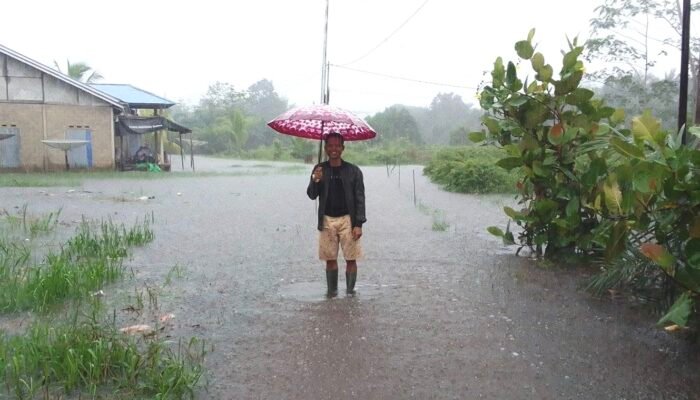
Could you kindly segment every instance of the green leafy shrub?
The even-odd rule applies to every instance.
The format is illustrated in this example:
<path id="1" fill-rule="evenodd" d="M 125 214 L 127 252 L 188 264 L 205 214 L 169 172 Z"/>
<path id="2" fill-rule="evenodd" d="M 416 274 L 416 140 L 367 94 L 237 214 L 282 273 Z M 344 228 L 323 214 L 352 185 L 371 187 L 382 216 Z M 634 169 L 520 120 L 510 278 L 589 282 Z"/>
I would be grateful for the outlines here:
<path id="1" fill-rule="evenodd" d="M 489 131 L 470 134 L 470 140 L 477 142 L 487 139 L 505 150 L 508 155 L 496 164 L 509 171 L 519 171 L 523 177 L 517 184 L 520 211 L 506 207 L 505 212 L 520 228 L 517 239 L 520 245 L 532 248 L 539 254 L 552 255 L 572 249 L 587 252 L 598 248 L 601 244 L 594 241 L 590 231 L 598 225 L 598 207 L 596 200 L 604 189 L 602 184 L 608 172 L 605 156 L 608 146 L 603 137 L 610 131 L 605 122 L 615 125 L 619 119 L 614 110 L 593 97 L 593 91 L 579 87 L 583 74 L 583 63 L 579 59 L 583 49 L 575 40 L 569 44 L 569 51 L 564 53 L 559 79 L 555 79 L 552 66 L 545 63 L 544 55 L 534 52 L 532 29 L 526 40 L 516 42 L 515 49 L 521 60 L 529 62 L 534 73 L 523 80 L 518 77 L 518 70 L 512 61 L 505 64 L 500 57 L 495 61 L 492 73 L 492 84 L 484 87 L 480 94 L 480 105 L 487 113 L 481 120 Z M 502 237 L 509 240 L 512 235 L 507 230 Z"/>
<path id="2" fill-rule="evenodd" d="M 430 177 L 432 181 L 443 186 L 446 190 L 463 193 L 505 193 L 514 191 L 517 180 L 517 173 L 509 173 L 496 165 L 497 161 L 504 156 L 504 151 L 492 147 L 470 146 L 457 148 L 448 148 L 438 151 L 433 158 L 424 169 L 424 174 Z"/>
<path id="3" fill-rule="evenodd" d="M 535 73 L 531 83 L 519 79 L 515 63 L 509 62 L 506 67 L 500 57 L 495 61 L 492 85 L 484 87 L 480 95 L 481 106 L 489 113 L 482 120 L 488 131 L 472 133 L 469 138 L 474 141 L 488 140 L 506 150 L 508 155 L 497 163 L 506 170 L 521 170 L 525 177 L 517 183 L 520 211 L 505 207 L 504 212 L 522 228 L 517 239 L 521 246 L 534 247 L 538 254 L 546 249 L 545 255 L 578 252 L 603 256 L 609 266 L 591 288 L 599 291 L 610 284 L 639 283 L 649 286 L 660 285 L 645 263 L 636 263 L 638 267 L 622 268 L 620 263 L 631 262 L 637 251 L 656 264 L 677 290 L 676 301 L 659 323 L 673 323 L 683 327 L 691 320 L 700 291 L 700 153 L 697 142 L 684 146 L 680 136 L 667 133 L 649 111 L 633 119 L 630 128 L 618 126 L 625 120 L 624 112 L 607 107 L 590 90 L 579 87 L 584 69 L 579 57 L 584 49 L 575 40 L 564 54 L 559 80 L 554 79 L 552 67 L 545 63 L 544 56 L 534 52 L 532 30 L 526 40 L 516 42 L 515 49 L 520 59 L 529 61 Z M 516 241 L 511 232 L 491 226 L 488 231 L 508 241 Z"/>

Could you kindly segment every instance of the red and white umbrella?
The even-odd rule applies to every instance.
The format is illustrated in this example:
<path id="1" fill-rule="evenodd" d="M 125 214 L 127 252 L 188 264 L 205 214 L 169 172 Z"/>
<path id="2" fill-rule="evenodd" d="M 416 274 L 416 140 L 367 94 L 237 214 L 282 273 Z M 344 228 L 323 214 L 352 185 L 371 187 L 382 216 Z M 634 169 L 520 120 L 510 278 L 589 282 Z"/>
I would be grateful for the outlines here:
<path id="1" fill-rule="evenodd" d="M 345 141 L 352 141 L 372 139 L 377 135 L 376 131 L 365 121 L 348 111 L 328 105 L 313 105 L 293 108 L 277 117 L 268 123 L 271 128 L 280 133 L 298 137 L 319 140 L 323 140 L 328 133 L 336 132 L 342 135 Z"/>

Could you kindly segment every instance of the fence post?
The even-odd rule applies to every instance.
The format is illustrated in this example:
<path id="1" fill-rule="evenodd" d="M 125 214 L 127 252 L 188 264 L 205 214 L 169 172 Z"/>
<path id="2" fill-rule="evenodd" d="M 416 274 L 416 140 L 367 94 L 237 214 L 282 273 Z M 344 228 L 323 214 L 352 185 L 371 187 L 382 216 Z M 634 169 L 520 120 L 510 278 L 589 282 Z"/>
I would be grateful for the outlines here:
<path id="1" fill-rule="evenodd" d="M 415 175 L 415 169 L 412 170 L 413 178 L 413 194 L 414 208 L 416 205 L 416 201 L 417 203 L 416 196 L 416 192 Z"/>

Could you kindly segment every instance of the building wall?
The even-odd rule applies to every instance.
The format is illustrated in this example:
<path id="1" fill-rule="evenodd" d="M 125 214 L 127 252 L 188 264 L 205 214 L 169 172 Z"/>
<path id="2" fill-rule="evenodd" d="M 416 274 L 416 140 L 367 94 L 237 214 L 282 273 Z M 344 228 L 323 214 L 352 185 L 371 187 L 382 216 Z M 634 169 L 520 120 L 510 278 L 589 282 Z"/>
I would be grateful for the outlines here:
<path id="1" fill-rule="evenodd" d="M 40 140 L 49 139 L 65 139 L 66 131 L 70 128 L 90 128 L 92 136 L 93 168 L 114 168 L 114 117 L 112 105 L 80 89 L 6 55 L 0 53 L 0 126 L 16 126 L 20 132 L 20 142 L 21 168 L 25 170 L 50 169 L 65 169 L 64 152 L 46 146 Z"/>
<path id="2" fill-rule="evenodd" d="M 65 169 L 64 155 L 62 151 L 48 147 L 40 141 L 46 139 L 65 139 L 65 132 L 72 127 L 89 127 L 92 133 L 93 168 L 110 169 L 114 167 L 113 115 L 111 106 L 87 106 L 69 105 L 16 103 L 0 102 L 0 125 L 16 126 L 19 130 L 22 169 L 27 170 L 60 170 Z"/>

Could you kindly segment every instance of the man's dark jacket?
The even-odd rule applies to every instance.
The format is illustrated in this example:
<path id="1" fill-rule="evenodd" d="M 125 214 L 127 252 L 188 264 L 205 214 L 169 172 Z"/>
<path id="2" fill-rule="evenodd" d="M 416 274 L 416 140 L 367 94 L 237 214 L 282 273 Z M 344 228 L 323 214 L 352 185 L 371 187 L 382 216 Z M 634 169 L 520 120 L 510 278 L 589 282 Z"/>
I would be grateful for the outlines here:
<path id="1" fill-rule="evenodd" d="M 361 170 L 355 165 L 347 162 L 343 160 L 340 167 L 340 175 L 342 180 L 346 203 L 349 213 L 351 219 L 352 227 L 362 227 L 362 224 L 366 222 L 365 211 L 365 199 L 363 177 Z M 320 165 L 323 169 L 323 177 L 319 183 L 315 183 L 311 177 L 307 190 L 307 194 L 312 200 L 319 197 L 318 218 L 318 230 L 323 231 L 323 218 L 325 214 L 326 201 L 328 197 L 329 183 L 331 172 L 331 167 L 328 161 L 314 166 L 314 170 Z"/>

